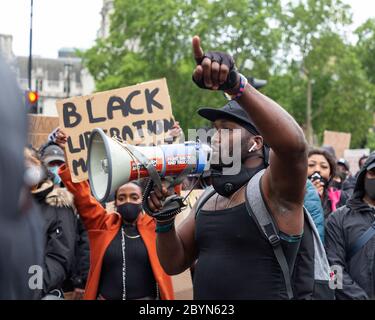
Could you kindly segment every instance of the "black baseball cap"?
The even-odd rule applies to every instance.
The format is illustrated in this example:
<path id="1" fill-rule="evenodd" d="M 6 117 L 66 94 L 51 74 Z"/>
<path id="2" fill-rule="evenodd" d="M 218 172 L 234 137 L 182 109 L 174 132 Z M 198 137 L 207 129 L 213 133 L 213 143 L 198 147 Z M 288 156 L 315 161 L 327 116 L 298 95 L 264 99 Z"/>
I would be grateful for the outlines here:
<path id="1" fill-rule="evenodd" d="M 255 135 L 261 135 L 246 111 L 235 101 L 231 100 L 225 105 L 221 108 L 218 109 L 205 107 L 198 109 L 198 114 L 203 117 L 213 122 L 219 119 L 226 119 L 234 121 L 242 126 L 250 132 Z"/>

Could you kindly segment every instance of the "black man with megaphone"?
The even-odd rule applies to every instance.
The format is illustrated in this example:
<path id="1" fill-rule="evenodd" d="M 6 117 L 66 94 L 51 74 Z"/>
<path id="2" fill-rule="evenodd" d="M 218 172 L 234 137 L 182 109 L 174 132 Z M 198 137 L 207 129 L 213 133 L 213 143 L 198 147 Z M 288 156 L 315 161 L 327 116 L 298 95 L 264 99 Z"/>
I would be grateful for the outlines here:
<path id="1" fill-rule="evenodd" d="M 233 58 L 228 54 L 220 52 L 204 52 L 201 47 L 200 38 L 196 36 L 191 40 L 196 64 L 192 79 L 197 86 L 204 90 L 218 90 L 227 94 L 231 100 L 222 108 L 200 108 L 197 114 L 211 121 L 216 130 L 211 146 L 213 155 L 218 154 L 220 161 L 222 150 L 228 150 L 233 153 L 236 146 L 240 145 L 240 160 L 233 166 L 238 168 L 236 173 L 229 173 L 223 160 L 212 166 L 211 185 L 197 202 L 184 222 L 176 230 L 173 215 L 162 215 L 164 201 L 171 195 L 167 189 L 155 187 L 146 200 L 147 212 L 157 219 L 157 251 L 161 264 L 166 272 L 171 275 L 179 274 L 196 263 L 193 283 L 194 299 L 289 299 L 293 297 L 289 272 L 293 267 L 303 232 L 304 222 L 303 203 L 307 170 L 307 146 L 303 132 L 294 119 L 281 107 L 275 102 L 262 94 L 249 84 L 246 78 L 237 71 Z M 273 222 L 267 225 L 275 227 L 270 232 L 267 240 L 260 231 L 263 226 L 257 215 L 263 210 L 268 212 Z M 281 255 L 284 259 L 282 265 L 278 263 Z"/>

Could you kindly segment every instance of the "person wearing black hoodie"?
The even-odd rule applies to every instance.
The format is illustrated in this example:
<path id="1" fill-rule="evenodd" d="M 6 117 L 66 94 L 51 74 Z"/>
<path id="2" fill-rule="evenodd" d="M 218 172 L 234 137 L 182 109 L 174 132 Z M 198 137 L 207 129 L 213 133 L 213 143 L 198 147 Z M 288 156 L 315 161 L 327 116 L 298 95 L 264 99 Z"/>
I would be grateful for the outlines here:
<path id="1" fill-rule="evenodd" d="M 365 164 L 359 173 L 353 194 L 345 206 L 340 208 L 329 216 L 326 226 L 326 244 L 327 256 L 331 266 L 339 266 L 342 270 L 342 288 L 336 290 L 336 297 L 338 300 L 355 299 L 375 299 L 375 232 L 372 232 L 372 228 L 375 228 L 375 151 L 369 157 Z"/>
<path id="2" fill-rule="evenodd" d="M 43 233 L 45 236 L 45 250 L 44 260 L 42 265 L 43 273 L 43 288 L 42 293 L 43 299 L 50 300 L 59 299 L 63 299 L 62 285 L 72 271 L 74 259 L 76 234 L 76 223 L 73 200 L 73 195 L 63 188 L 55 187 L 52 180 L 53 178 L 36 153 L 31 149 L 25 147 L 25 165 L 28 170 L 34 172 L 33 176 L 38 178 L 38 183 L 31 186 L 31 194 L 39 207 L 45 224 Z"/>
<path id="3" fill-rule="evenodd" d="M 66 299 L 80 300 L 83 296 L 90 265 L 90 255 L 88 235 L 86 230 L 77 212 L 75 215 L 76 222 L 75 247 L 73 266 L 70 274 L 64 283 L 62 288 Z M 62 182 L 61 179 L 57 173 L 58 167 L 65 163 L 64 151 L 58 146 L 52 138 L 57 130 L 56 128 L 49 136 L 49 141 L 39 149 L 38 153 L 42 161 L 47 168 L 53 178 L 53 181 L 55 185 L 55 189 L 59 189 L 61 193 L 68 194 L 68 199 L 73 197 L 65 187 Z"/>

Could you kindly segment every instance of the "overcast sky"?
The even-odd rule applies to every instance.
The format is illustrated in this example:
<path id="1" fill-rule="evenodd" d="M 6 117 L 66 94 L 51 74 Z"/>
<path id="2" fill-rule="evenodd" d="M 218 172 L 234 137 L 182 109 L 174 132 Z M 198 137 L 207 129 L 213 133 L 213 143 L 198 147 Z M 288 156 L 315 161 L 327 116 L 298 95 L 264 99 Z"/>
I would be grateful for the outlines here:
<path id="1" fill-rule="evenodd" d="M 34 0 L 33 39 L 33 54 L 45 57 L 57 57 L 57 52 L 59 48 L 64 47 L 89 48 L 94 42 L 101 21 L 100 12 L 103 0 Z M 0 0 L 0 34 L 9 34 L 13 35 L 13 50 L 16 55 L 28 56 L 30 6 L 30 0 Z M 352 6 L 354 17 L 354 24 L 353 29 L 370 17 L 375 17 L 375 0 L 343 0 Z"/>

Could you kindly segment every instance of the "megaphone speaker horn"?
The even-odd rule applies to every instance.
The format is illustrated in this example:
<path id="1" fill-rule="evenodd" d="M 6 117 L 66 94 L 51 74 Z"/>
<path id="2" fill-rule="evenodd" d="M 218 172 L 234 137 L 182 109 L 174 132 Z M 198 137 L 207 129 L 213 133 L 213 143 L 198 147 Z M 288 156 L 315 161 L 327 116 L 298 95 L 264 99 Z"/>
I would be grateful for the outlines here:
<path id="1" fill-rule="evenodd" d="M 96 199 L 101 202 L 105 200 L 119 188 L 123 184 L 129 181 L 130 173 L 130 166 L 125 164 L 131 162 L 131 157 L 127 151 L 121 146 L 121 144 L 110 138 L 100 128 L 96 128 L 91 132 L 88 150 L 88 171 L 91 190 Z"/>

